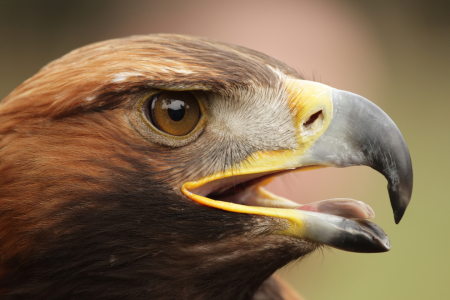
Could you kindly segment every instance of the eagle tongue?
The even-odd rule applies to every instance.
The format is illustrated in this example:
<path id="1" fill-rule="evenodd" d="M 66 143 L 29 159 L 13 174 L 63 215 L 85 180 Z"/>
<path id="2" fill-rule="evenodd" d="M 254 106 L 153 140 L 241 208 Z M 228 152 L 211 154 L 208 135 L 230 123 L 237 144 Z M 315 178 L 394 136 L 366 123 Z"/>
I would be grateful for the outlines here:
<path id="1" fill-rule="evenodd" d="M 370 206 L 361 201 L 345 198 L 337 198 L 333 199 L 322 200 L 294 208 L 299 210 L 316 212 L 334 215 L 343 217 L 347 218 L 351 218 L 370 219 L 375 217 L 375 213 Z"/>

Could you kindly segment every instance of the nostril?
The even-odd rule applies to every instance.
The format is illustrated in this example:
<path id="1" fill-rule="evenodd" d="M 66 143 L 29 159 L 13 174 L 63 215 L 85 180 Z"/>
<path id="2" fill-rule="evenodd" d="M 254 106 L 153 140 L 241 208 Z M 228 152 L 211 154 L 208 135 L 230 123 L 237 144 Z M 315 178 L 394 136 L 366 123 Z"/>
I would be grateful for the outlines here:
<path id="1" fill-rule="evenodd" d="M 319 117 L 322 117 L 322 110 L 321 110 L 317 112 L 310 116 L 310 117 L 307 121 L 303 123 L 303 126 L 306 128 L 310 127 L 318 118 L 319 120 Z"/>
<path id="2" fill-rule="evenodd" d="M 310 116 L 301 126 L 301 131 L 303 136 L 309 136 L 313 135 L 324 126 L 324 117 L 323 112 L 324 111 L 320 110 Z"/>

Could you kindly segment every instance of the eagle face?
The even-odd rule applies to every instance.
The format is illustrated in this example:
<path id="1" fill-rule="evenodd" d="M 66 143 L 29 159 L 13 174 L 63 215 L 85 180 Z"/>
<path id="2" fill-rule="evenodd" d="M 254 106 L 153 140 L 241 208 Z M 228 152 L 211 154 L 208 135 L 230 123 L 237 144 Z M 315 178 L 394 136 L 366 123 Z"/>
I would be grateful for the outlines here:
<path id="1" fill-rule="evenodd" d="M 330 166 L 368 165 L 385 175 L 396 221 L 400 221 L 409 202 L 412 188 L 412 168 L 408 149 L 397 127 L 382 110 L 360 96 L 302 79 L 292 68 L 268 56 L 245 48 L 196 37 L 160 34 L 105 41 L 80 48 L 51 63 L 17 88 L 0 103 L 0 254 L 0 291 L 6 299 L 254 299 L 263 296 L 262 285 L 278 268 L 325 245 L 356 252 L 380 252 L 390 250 L 389 240 L 380 227 L 366 220 L 374 215 L 370 207 L 359 201 L 346 199 L 325 200 L 302 206 L 266 191 L 263 187 L 275 176 L 291 171 Z M 276 293 L 280 298 L 287 295 L 278 285 Z"/>

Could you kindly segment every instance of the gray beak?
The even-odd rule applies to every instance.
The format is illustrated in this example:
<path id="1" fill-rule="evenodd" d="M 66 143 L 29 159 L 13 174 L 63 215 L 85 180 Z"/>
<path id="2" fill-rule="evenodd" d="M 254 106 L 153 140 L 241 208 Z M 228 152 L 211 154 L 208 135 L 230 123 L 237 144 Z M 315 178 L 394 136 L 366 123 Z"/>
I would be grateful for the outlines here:
<path id="1" fill-rule="evenodd" d="M 388 182 L 388 190 L 394 214 L 394 221 L 398 224 L 402 218 L 411 198 L 413 182 L 412 164 L 409 152 L 403 137 L 396 125 L 385 112 L 368 100 L 358 95 L 342 90 L 332 89 L 331 96 L 333 107 L 333 118 L 325 134 L 317 140 L 301 162 L 305 165 L 322 165 L 338 167 L 344 167 L 362 165 L 369 166 L 384 175 Z"/>

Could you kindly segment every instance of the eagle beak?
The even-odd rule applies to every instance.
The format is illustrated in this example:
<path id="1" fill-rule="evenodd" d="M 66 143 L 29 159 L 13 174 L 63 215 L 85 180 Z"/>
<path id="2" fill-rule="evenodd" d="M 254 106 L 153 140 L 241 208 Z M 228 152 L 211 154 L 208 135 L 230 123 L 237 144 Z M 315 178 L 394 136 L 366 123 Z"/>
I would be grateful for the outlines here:
<path id="1" fill-rule="evenodd" d="M 301 163 L 305 165 L 321 165 L 339 167 L 344 167 L 362 165 L 369 166 L 384 175 L 388 182 L 388 190 L 394 214 L 394 221 L 398 224 L 402 218 L 411 198 L 413 181 L 412 163 L 408 149 L 402 135 L 392 119 L 377 106 L 368 100 L 358 95 L 346 91 L 331 89 L 331 97 L 333 105 L 333 117 L 326 131 L 301 158 Z"/>
<path id="2" fill-rule="evenodd" d="M 264 191 L 262 187 L 276 173 L 328 166 L 341 167 L 363 165 L 371 167 L 385 176 L 388 182 L 388 190 L 396 224 L 400 221 L 410 201 L 413 181 L 412 164 L 407 146 L 397 126 L 381 109 L 367 99 L 352 93 L 335 89 L 319 83 L 297 80 L 291 80 L 287 85 L 291 110 L 294 114 L 295 125 L 298 129 L 298 148 L 293 150 L 275 151 L 257 153 L 248 161 L 232 170 L 220 173 L 192 182 L 185 183 L 182 188 L 183 193 L 196 202 L 229 211 L 288 219 L 289 228 L 278 232 L 280 234 L 299 237 L 347 251 L 358 252 L 384 252 L 390 249 L 389 239 L 380 227 L 364 219 L 374 217 L 373 211 L 365 204 L 356 200 L 336 199 L 326 200 L 303 206 Z M 244 191 L 232 196 L 221 196 L 220 192 L 235 184 L 249 183 Z M 213 195 L 221 200 L 209 199 Z M 254 180 L 261 177 L 260 181 Z"/>

